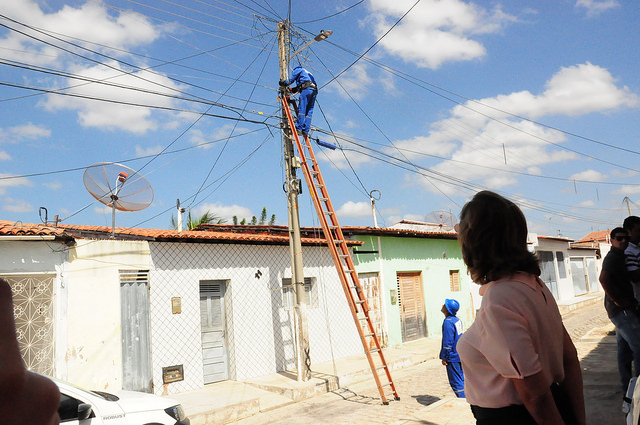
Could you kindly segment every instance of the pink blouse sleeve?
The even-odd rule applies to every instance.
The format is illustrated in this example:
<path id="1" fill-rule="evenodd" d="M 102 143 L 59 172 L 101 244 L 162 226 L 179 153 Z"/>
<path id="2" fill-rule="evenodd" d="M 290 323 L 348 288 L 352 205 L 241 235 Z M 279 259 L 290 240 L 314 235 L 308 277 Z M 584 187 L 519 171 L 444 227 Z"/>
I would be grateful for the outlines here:
<path id="1" fill-rule="evenodd" d="M 538 373 L 542 368 L 539 356 L 534 345 L 529 324 L 524 316 L 513 310 L 503 303 L 488 303 L 484 310 L 485 316 L 482 343 L 483 347 L 482 351 L 487 360 L 496 371 L 505 378 L 520 379 Z"/>

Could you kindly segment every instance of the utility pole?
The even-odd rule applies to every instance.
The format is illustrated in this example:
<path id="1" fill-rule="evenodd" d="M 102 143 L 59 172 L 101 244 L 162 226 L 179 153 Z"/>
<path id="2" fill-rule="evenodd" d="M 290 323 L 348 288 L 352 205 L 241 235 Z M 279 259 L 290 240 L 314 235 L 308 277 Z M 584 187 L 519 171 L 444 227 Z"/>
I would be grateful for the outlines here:
<path id="1" fill-rule="evenodd" d="M 295 156 L 292 139 L 293 135 L 286 116 L 286 112 L 282 109 L 282 123 L 284 143 L 284 152 L 288 210 L 289 239 L 292 271 L 291 281 L 295 296 L 294 318 L 296 339 L 296 357 L 297 381 L 306 381 L 310 379 L 310 362 L 307 308 L 304 284 L 304 273 L 302 259 L 302 250 L 299 219 L 298 196 L 301 191 L 301 180 L 296 177 L 296 168 L 300 168 L 299 158 Z M 288 21 L 278 22 L 279 67 L 280 79 L 288 79 L 289 58 L 287 48 L 289 38 Z"/>

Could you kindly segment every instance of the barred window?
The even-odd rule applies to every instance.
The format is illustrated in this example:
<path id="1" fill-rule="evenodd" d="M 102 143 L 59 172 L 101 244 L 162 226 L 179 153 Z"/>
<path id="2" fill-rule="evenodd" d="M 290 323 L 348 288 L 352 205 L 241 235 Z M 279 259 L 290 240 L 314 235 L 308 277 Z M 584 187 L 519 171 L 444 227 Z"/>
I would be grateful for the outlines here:
<path id="1" fill-rule="evenodd" d="M 318 291 L 316 282 L 316 278 L 308 277 L 304 279 L 305 299 L 308 308 L 318 308 L 319 301 L 318 300 Z M 282 280 L 283 306 L 286 310 L 292 310 L 295 304 L 293 287 L 292 287 L 290 278 L 286 278 Z"/>

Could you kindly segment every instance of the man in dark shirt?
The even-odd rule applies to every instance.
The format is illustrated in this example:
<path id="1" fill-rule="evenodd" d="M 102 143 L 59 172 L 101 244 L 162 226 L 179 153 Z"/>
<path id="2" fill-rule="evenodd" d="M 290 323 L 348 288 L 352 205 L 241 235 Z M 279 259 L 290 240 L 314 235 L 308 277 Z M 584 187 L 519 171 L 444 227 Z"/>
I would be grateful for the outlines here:
<path id="1" fill-rule="evenodd" d="M 640 372 L 640 319 L 638 315 L 638 303 L 635 298 L 626 265 L 626 257 L 624 252 L 629 242 L 629 235 L 626 229 L 617 226 L 610 234 L 612 247 L 604 259 L 600 276 L 600 281 L 605 292 L 605 308 L 610 319 L 614 323 L 616 330 L 618 353 L 618 366 L 624 395 L 632 375 L 632 361 L 634 370 L 633 376 L 638 376 Z"/>

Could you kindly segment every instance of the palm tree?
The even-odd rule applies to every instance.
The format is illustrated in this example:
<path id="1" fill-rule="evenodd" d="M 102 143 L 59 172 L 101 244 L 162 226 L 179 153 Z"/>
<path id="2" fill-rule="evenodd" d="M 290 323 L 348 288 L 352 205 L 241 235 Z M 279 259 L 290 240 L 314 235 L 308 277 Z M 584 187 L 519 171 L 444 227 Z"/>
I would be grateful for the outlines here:
<path id="1" fill-rule="evenodd" d="M 196 228 L 202 224 L 222 224 L 226 223 L 226 219 L 218 216 L 212 212 L 208 211 L 198 217 L 193 218 L 190 210 L 187 217 L 186 226 L 188 230 L 192 230 Z M 172 213 L 171 220 L 171 224 L 172 228 L 177 229 L 177 222 Z"/>
<path id="2" fill-rule="evenodd" d="M 262 225 L 269 224 L 271 226 L 275 224 L 276 219 L 276 215 L 272 214 L 267 224 L 267 220 L 267 216 L 268 216 L 266 207 L 263 207 L 260 219 L 253 215 L 249 223 L 252 225 Z M 237 216 L 233 216 L 233 224 L 236 225 L 240 224 L 241 225 L 246 225 L 248 221 L 245 217 L 239 222 Z"/>

